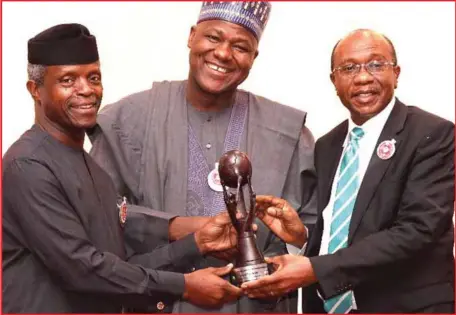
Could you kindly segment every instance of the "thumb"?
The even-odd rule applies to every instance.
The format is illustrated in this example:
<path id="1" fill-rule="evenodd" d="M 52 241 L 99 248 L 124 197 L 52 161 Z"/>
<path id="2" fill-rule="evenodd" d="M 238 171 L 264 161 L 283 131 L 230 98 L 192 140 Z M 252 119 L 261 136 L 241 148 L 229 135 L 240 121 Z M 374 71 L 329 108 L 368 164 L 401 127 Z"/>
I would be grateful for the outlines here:
<path id="1" fill-rule="evenodd" d="M 279 269 L 282 263 L 281 256 L 275 256 L 273 257 L 265 257 L 265 261 L 269 264 L 272 264 L 276 270 Z"/>
<path id="2" fill-rule="evenodd" d="M 227 274 L 232 270 L 233 266 L 232 262 L 227 265 L 222 267 L 214 268 L 213 269 L 213 274 L 217 275 L 218 276 L 223 276 Z"/>
<path id="3" fill-rule="evenodd" d="M 280 218 L 282 215 L 283 210 L 280 208 L 272 207 L 270 207 L 266 210 L 269 215 L 275 218 Z"/>

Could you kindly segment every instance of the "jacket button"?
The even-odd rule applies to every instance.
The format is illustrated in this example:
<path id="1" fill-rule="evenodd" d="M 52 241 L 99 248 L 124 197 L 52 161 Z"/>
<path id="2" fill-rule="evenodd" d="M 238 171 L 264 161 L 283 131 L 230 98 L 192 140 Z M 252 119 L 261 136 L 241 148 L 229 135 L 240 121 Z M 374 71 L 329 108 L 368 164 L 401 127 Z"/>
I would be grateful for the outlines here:
<path id="1" fill-rule="evenodd" d="M 165 304 L 164 303 L 160 301 L 161 302 L 158 302 L 156 306 L 157 306 L 157 309 L 161 311 L 162 310 L 165 308 Z"/>
<path id="2" fill-rule="evenodd" d="M 195 266 L 194 268 L 193 266 L 191 269 L 192 272 L 196 270 Z"/>

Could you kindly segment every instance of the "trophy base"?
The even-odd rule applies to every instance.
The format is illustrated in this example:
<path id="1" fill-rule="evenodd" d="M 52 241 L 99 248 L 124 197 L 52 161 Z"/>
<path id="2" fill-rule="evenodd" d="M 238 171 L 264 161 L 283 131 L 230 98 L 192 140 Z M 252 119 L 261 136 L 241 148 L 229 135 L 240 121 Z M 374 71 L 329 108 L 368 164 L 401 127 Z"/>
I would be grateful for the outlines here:
<path id="1" fill-rule="evenodd" d="M 237 285 L 241 285 L 242 283 L 250 281 L 259 279 L 269 274 L 268 264 L 264 263 L 260 263 L 260 264 L 251 265 L 242 267 L 235 268 L 233 269 L 234 279 Z"/>

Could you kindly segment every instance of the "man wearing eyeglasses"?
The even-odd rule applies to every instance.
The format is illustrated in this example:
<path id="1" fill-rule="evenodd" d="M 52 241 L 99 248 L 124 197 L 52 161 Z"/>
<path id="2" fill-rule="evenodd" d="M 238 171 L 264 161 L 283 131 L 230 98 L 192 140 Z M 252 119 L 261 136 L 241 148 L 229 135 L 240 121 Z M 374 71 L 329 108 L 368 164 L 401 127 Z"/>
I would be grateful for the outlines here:
<path id="1" fill-rule="evenodd" d="M 244 290 L 250 297 L 261 298 L 281 295 L 298 287 L 305 287 L 303 297 L 303 312 L 315 313 L 454 313 L 454 288 L 453 227 L 452 220 L 454 200 L 454 124 L 414 106 L 407 106 L 393 96 L 400 72 L 394 47 L 389 38 L 370 30 L 356 30 L 337 43 L 332 54 L 330 78 L 342 103 L 350 111 L 350 117 L 316 142 L 315 158 L 318 180 L 318 219 L 315 227 L 309 230 L 309 236 L 298 233 L 303 227 L 296 213 L 285 200 L 270 196 L 258 196 L 258 212 L 263 215 L 263 220 L 277 235 L 291 244 L 305 244 L 305 256 L 279 256 L 269 260 L 280 267 L 275 274 L 244 285 Z"/>

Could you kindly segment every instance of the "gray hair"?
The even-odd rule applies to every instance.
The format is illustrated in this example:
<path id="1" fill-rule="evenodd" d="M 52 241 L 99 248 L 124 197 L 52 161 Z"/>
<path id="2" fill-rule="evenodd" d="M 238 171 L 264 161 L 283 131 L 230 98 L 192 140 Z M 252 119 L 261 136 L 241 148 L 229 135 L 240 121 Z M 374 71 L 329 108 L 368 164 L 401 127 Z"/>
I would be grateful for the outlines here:
<path id="1" fill-rule="evenodd" d="M 45 65 L 41 65 L 28 63 L 27 68 L 28 79 L 36 82 L 37 85 L 42 85 L 44 82 L 44 76 L 46 71 L 46 67 Z"/>

